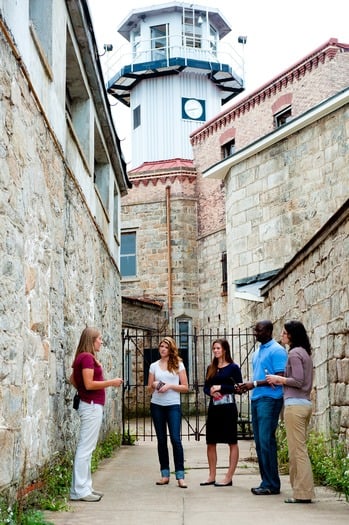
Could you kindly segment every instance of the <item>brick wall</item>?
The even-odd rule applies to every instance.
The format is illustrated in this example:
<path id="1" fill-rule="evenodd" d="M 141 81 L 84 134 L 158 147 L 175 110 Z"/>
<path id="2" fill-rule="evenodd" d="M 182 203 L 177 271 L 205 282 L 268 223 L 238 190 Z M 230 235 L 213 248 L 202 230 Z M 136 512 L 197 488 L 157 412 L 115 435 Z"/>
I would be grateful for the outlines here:
<path id="1" fill-rule="evenodd" d="M 230 129 L 234 130 L 236 150 L 237 151 L 266 135 L 275 129 L 273 115 L 291 102 L 292 108 L 292 117 L 296 117 L 323 101 L 344 89 L 348 87 L 349 63 L 349 52 L 331 45 L 320 53 L 312 55 L 302 64 L 296 66 L 247 97 L 226 110 L 215 119 L 202 127 L 191 136 L 196 167 L 200 173 L 222 159 L 221 152 L 222 137 Z"/>

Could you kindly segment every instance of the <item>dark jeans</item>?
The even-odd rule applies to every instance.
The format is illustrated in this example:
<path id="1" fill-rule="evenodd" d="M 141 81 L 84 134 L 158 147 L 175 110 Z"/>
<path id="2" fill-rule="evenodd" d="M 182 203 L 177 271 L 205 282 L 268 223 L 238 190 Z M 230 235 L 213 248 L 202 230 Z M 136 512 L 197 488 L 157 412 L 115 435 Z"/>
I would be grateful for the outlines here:
<path id="1" fill-rule="evenodd" d="M 280 492 L 280 480 L 278 471 L 277 452 L 277 447 L 275 434 L 278 424 L 279 416 L 283 403 L 283 399 L 274 399 L 270 397 L 263 397 L 256 400 L 251 400 L 252 421 L 256 451 L 258 459 L 260 473 L 262 480 L 260 487 L 268 489 L 274 492 Z"/>
<path id="2" fill-rule="evenodd" d="M 167 441 L 167 426 L 169 431 L 171 443 L 172 445 L 176 479 L 184 479 L 184 454 L 180 436 L 181 420 L 181 406 L 179 405 L 162 406 L 152 403 L 151 404 L 151 413 L 156 433 L 158 444 L 157 446 L 161 472 L 162 477 L 170 477 L 169 456 Z"/>

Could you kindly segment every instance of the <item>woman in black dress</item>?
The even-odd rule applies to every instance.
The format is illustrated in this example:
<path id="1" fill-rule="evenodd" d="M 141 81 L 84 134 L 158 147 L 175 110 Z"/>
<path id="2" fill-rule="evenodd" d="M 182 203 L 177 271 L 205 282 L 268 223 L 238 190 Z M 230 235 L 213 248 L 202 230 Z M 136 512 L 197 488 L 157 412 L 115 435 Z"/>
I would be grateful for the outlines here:
<path id="1" fill-rule="evenodd" d="M 240 367 L 233 362 L 228 341 L 224 339 L 218 339 L 213 342 L 212 348 L 213 350 L 213 359 L 207 370 L 204 391 L 206 395 L 210 396 L 210 400 L 206 424 L 206 434 L 207 454 L 209 469 L 209 475 L 208 480 L 199 484 L 202 486 L 213 485 L 219 487 L 232 485 L 232 478 L 238 462 L 239 454 L 239 450 L 237 440 L 237 421 L 238 415 L 235 400 L 236 385 L 242 382 L 242 377 Z M 216 482 L 217 448 L 217 443 L 225 443 L 229 445 L 229 467 L 222 482 Z"/>

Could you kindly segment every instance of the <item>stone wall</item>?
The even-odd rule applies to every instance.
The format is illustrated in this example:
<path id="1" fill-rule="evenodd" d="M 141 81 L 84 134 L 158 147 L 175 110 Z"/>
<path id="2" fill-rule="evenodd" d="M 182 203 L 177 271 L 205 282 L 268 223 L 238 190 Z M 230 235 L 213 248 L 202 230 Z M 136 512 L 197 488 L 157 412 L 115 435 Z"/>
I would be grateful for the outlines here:
<path id="1" fill-rule="evenodd" d="M 137 261 L 137 278 L 124 278 L 122 282 L 122 295 L 130 297 L 141 297 L 163 302 L 163 316 L 169 321 L 171 330 L 173 327 L 171 317 L 175 318 L 182 315 L 186 315 L 196 320 L 198 303 L 197 290 L 197 258 L 196 253 L 197 247 L 196 214 L 197 202 L 194 191 L 195 183 L 185 176 L 174 175 L 159 177 L 155 175 L 146 182 L 141 180 L 135 184 L 122 204 L 122 221 L 123 227 L 136 232 L 138 252 Z M 169 269 L 168 242 L 171 249 L 171 285 L 169 281 Z M 168 230 L 167 213 L 170 214 L 170 231 Z M 170 299 L 169 295 L 171 286 L 173 291 Z M 172 300 L 172 312 L 168 305 Z M 167 202 L 167 191 L 169 197 Z"/>
<path id="2" fill-rule="evenodd" d="M 230 274 L 230 287 L 234 290 L 234 281 L 280 269 L 326 222 L 347 199 L 349 183 L 349 175 L 347 167 L 349 162 L 349 132 L 347 124 L 349 116 L 349 106 L 347 104 L 323 118 L 259 153 L 254 155 L 232 167 L 227 184 L 227 246 Z M 241 325 L 238 302 L 232 297 L 230 303 L 230 315 L 237 325 Z"/>
<path id="3" fill-rule="evenodd" d="M 278 338 L 283 322 L 292 316 L 303 321 L 309 332 L 314 350 L 313 354 L 315 371 L 314 396 L 314 426 L 328 435 L 333 430 L 348 439 L 348 337 L 348 221 L 344 222 L 310 251 L 309 244 L 314 235 L 347 203 L 349 182 L 348 169 L 349 158 L 348 103 L 333 105 L 332 113 L 320 117 L 270 146 L 258 149 L 258 143 L 275 130 L 273 116 L 279 110 L 290 105 L 292 109 L 292 117 L 300 117 L 327 99 L 331 101 L 348 87 L 349 53 L 334 42 L 313 54 L 213 120 L 205 125 L 191 136 L 198 176 L 198 187 L 206 182 L 201 180 L 203 172 L 221 160 L 221 147 L 226 138 L 235 137 L 236 152 L 252 144 L 257 150 L 239 162 L 232 162 L 224 181 L 225 196 L 221 181 L 213 181 L 206 196 L 202 191 L 201 209 L 220 197 L 225 199 L 226 227 L 226 244 L 228 264 L 227 328 L 244 329 L 253 326 L 259 318 L 271 318 L 275 323 L 275 337 Z M 235 281 L 243 281 L 286 268 L 290 268 L 270 289 L 265 300 L 260 297 L 242 300 L 236 293 Z M 216 253 L 216 260 L 224 238 L 218 230 L 209 232 L 210 224 L 206 222 L 205 238 L 210 239 L 210 254 Z M 207 293 L 211 300 L 202 303 L 203 320 L 214 316 L 213 289 Z M 204 255 L 199 265 L 203 271 L 199 282 L 210 282 L 212 264 L 204 267 Z M 293 257 L 305 247 L 304 258 L 296 264 Z"/>
<path id="4" fill-rule="evenodd" d="M 122 316 L 123 328 L 128 331 L 130 328 L 142 330 L 146 332 L 167 333 L 168 328 L 168 324 L 163 312 L 163 304 L 160 302 L 153 301 L 142 298 L 133 298 L 122 296 Z"/>
<path id="5" fill-rule="evenodd" d="M 198 241 L 198 278 L 200 292 L 199 301 L 199 321 L 198 328 L 201 330 L 217 330 L 221 333 L 226 328 L 230 326 L 227 316 L 227 308 L 228 294 L 223 292 L 222 283 L 222 254 L 226 252 L 226 240 L 225 229 L 221 229 L 213 234 L 201 237 Z"/>
<path id="6" fill-rule="evenodd" d="M 234 166 L 228 180 L 211 180 L 204 177 L 203 172 L 222 160 L 221 146 L 228 140 L 235 139 L 236 153 L 275 130 L 274 114 L 291 104 L 293 118 L 298 117 L 329 97 L 333 96 L 348 86 L 349 54 L 336 40 L 332 40 L 297 64 L 276 77 L 251 94 L 237 102 L 192 134 L 191 139 L 197 173 L 198 215 L 198 256 L 200 291 L 200 328 L 216 328 L 218 314 L 227 321 L 226 327 L 243 326 L 239 315 L 241 302 L 234 298 L 234 281 L 280 268 L 341 204 L 346 194 L 348 175 L 345 167 L 348 161 L 347 150 L 346 110 L 340 115 L 330 116 L 319 125 L 281 141 L 273 147 Z M 221 301 L 219 283 L 221 254 L 224 249 L 224 231 L 227 216 L 228 285 L 228 296 Z"/>
<path id="7" fill-rule="evenodd" d="M 349 201 L 343 207 L 341 218 L 337 225 L 332 219 L 320 242 L 317 234 L 313 239 L 307 251 L 301 251 L 290 264 L 286 266 L 281 276 L 269 285 L 267 294 L 263 303 L 245 302 L 245 313 L 241 321 L 243 325 L 262 318 L 272 319 L 274 323 L 274 336 L 278 338 L 285 320 L 298 319 L 303 322 L 309 334 L 312 346 L 312 354 L 314 366 L 314 383 L 313 400 L 314 404 L 313 423 L 316 429 L 327 434 L 341 435 L 349 443 L 349 347 L 348 343 L 349 329 L 349 290 L 348 286 L 349 266 Z"/>
<path id="8" fill-rule="evenodd" d="M 38 468 L 60 451 L 74 451 L 79 420 L 72 408 L 73 389 L 68 383 L 73 357 L 81 331 L 88 324 L 94 324 L 102 330 L 104 341 L 101 357 L 106 377 L 121 375 L 121 305 L 120 278 L 115 262 L 112 258 L 63 156 L 34 99 L 33 94 L 14 57 L 1 36 L 0 41 L 1 71 L 0 135 L 0 241 L 2 290 L 0 300 L 1 321 L 0 390 L 0 489 L 14 484 L 20 479 L 35 479 Z M 121 429 L 121 398 L 109 388 L 102 435 L 112 429 Z"/>

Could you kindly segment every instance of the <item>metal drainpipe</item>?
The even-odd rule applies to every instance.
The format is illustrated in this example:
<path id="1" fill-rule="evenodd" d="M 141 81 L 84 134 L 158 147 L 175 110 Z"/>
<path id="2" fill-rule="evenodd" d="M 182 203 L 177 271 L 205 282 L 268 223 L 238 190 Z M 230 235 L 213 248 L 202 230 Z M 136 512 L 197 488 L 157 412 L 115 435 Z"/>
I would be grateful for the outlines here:
<path id="1" fill-rule="evenodd" d="M 171 215 L 171 187 L 166 185 L 166 203 L 167 225 L 167 248 L 168 270 L 168 309 L 169 323 L 171 329 L 172 327 L 172 266 L 171 243 L 171 221 L 170 223 Z"/>

